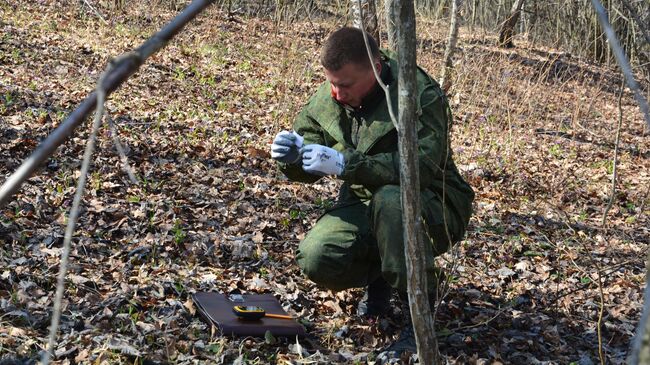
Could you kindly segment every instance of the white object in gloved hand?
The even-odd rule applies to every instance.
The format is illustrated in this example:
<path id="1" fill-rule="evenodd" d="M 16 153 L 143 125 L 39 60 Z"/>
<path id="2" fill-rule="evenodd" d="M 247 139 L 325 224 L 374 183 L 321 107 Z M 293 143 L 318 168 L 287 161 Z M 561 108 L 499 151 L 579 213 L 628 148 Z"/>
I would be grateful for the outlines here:
<path id="1" fill-rule="evenodd" d="M 296 163 L 300 158 L 300 154 L 299 149 L 303 146 L 304 138 L 294 131 L 291 132 L 287 131 L 281 131 L 276 136 L 271 146 L 271 157 L 278 161 L 286 163 Z"/>
<path id="2" fill-rule="evenodd" d="M 333 149 L 319 144 L 311 144 L 305 146 L 302 150 L 302 156 L 303 170 L 309 173 L 322 176 L 329 175 L 341 175 L 345 165 L 344 155 Z"/>

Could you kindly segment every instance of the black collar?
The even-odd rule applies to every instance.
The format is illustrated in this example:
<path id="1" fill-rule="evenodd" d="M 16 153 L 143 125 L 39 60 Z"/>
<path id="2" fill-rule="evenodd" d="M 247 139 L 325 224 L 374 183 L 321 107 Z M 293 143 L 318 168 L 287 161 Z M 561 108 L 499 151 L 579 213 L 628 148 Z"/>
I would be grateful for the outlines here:
<path id="1" fill-rule="evenodd" d="M 360 106 L 354 109 L 355 112 L 359 112 L 365 114 L 371 111 L 378 105 L 386 98 L 384 90 L 381 87 L 378 82 L 376 82 L 374 88 L 363 98 Z M 380 77 L 382 81 L 385 85 L 389 85 L 393 82 L 392 71 L 391 73 L 390 65 L 382 60 L 381 63 L 381 72 Z"/>

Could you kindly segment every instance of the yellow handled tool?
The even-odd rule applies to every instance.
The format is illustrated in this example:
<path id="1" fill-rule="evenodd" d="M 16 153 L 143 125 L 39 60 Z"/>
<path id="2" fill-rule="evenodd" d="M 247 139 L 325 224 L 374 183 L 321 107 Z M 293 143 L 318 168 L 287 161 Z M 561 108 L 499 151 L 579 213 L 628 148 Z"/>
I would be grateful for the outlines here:
<path id="1" fill-rule="evenodd" d="M 260 307 L 254 306 L 234 306 L 233 311 L 237 316 L 239 318 L 243 320 L 258 320 L 264 317 L 274 318 L 279 319 L 294 319 L 289 315 L 266 313 L 264 309 Z"/>

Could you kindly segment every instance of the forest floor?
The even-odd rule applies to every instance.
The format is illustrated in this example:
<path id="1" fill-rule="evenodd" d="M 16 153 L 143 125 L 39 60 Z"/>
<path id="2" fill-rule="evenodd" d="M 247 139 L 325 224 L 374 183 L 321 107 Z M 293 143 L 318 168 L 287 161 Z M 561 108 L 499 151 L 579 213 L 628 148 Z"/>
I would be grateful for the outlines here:
<path id="1" fill-rule="evenodd" d="M 171 363 L 372 363 L 377 352 L 397 335 L 400 313 L 378 321 L 363 320 L 354 313 L 363 289 L 332 293 L 303 278 L 293 258 L 298 242 L 322 211 L 334 201 L 339 182 L 328 178 L 310 186 L 290 182 L 278 172 L 267 151 L 276 132 L 290 128 L 292 118 L 323 78 L 317 59 L 320 41 L 337 26 L 334 21 L 281 22 L 228 14 L 215 6 L 193 22 L 110 98 L 107 105 L 140 183 L 131 184 L 122 169 L 108 129 L 102 129 L 73 247 L 55 363 Z M 616 68 L 592 65 L 570 54 L 516 39 L 517 49 L 496 49 L 492 34 L 462 28 L 456 56 L 454 83 L 449 95 L 455 117 L 453 144 L 456 162 L 476 192 L 475 210 L 466 239 L 438 262 L 449 272 L 450 288 L 438 308 L 436 322 L 441 354 L 452 364 L 599 364 L 599 338 L 606 363 L 623 364 L 641 311 L 647 246 L 650 241 L 650 142 L 642 118 L 629 90 L 621 98 L 622 122 L 617 193 L 604 226 L 600 223 L 610 195 L 621 78 Z M 175 15 L 168 8 L 130 2 L 124 11 L 99 8 L 109 22 L 105 23 L 81 1 L 0 2 L 0 175 L 6 178 L 93 88 L 108 60 L 137 46 Z M 33 364 L 46 342 L 66 220 L 90 123 L 79 129 L 0 212 L 0 363 L 15 359 Z M 190 296 L 197 291 L 231 291 L 274 293 L 286 309 L 306 326 L 306 340 L 221 337 L 199 318 Z M 420 23 L 418 63 L 433 75 L 439 74 L 446 26 Z"/>

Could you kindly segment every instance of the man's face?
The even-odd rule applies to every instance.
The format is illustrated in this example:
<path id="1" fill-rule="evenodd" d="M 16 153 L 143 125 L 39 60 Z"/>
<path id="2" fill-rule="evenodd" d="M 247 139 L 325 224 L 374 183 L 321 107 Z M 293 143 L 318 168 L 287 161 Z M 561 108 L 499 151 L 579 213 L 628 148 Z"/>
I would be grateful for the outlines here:
<path id="1" fill-rule="evenodd" d="M 336 71 L 332 71 L 325 69 L 325 74 L 331 85 L 331 96 L 340 103 L 348 105 L 355 108 L 360 106 L 363 98 L 372 90 L 376 82 L 372 67 L 367 67 L 354 63 L 348 63 Z M 381 65 L 378 61 L 376 64 L 378 72 L 381 72 Z"/>

